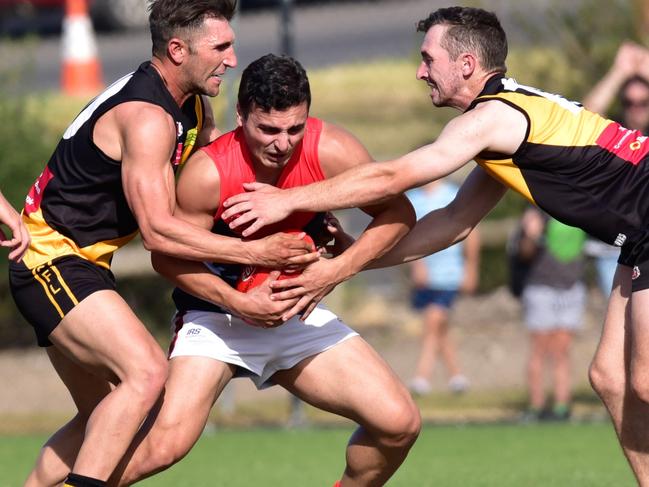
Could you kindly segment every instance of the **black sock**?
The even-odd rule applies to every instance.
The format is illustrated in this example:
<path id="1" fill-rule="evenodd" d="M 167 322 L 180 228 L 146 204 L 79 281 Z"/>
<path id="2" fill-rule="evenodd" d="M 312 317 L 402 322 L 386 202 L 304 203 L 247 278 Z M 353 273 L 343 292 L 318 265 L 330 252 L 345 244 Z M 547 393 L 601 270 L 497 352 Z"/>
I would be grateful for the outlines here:
<path id="1" fill-rule="evenodd" d="M 70 473 L 64 483 L 64 486 L 75 487 L 106 487 L 106 481 L 104 481 L 84 476 L 72 473 Z"/>

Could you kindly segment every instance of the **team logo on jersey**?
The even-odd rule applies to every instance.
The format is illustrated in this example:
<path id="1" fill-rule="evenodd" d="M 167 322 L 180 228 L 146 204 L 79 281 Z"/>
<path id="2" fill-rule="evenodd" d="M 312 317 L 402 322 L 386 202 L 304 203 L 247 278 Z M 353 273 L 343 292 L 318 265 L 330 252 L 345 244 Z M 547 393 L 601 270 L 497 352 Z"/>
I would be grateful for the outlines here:
<path id="1" fill-rule="evenodd" d="M 30 189 L 25 201 L 25 213 L 28 215 L 37 211 L 40 207 L 43 196 L 43 192 L 50 180 L 52 180 L 54 176 L 47 165 Z"/>
<path id="2" fill-rule="evenodd" d="M 255 272 L 257 266 L 245 265 L 242 270 L 240 278 L 241 282 L 244 282 L 248 280 L 252 277 Z"/>
<path id="3" fill-rule="evenodd" d="M 632 280 L 635 280 L 640 277 L 641 273 L 640 270 L 638 266 L 634 266 L 632 272 L 632 277 L 631 275 Z"/>
<path id="4" fill-rule="evenodd" d="M 172 163 L 174 167 L 175 168 L 181 164 L 184 144 L 182 142 L 178 142 L 174 156 Z"/>
<path id="5" fill-rule="evenodd" d="M 177 128 L 177 137 L 181 137 L 182 136 L 184 132 L 184 128 L 181 122 L 176 122 Z"/>
<path id="6" fill-rule="evenodd" d="M 616 238 L 614 242 L 614 245 L 618 247 L 620 247 L 625 243 L 626 239 L 627 238 L 625 234 L 621 233 L 619 233 Z"/>

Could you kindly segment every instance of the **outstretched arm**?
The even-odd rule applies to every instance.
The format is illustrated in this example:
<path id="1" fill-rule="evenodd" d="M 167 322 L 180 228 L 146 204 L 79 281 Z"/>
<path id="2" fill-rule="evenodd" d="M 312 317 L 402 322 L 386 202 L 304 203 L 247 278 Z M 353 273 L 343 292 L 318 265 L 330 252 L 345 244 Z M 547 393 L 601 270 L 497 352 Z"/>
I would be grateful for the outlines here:
<path id="1" fill-rule="evenodd" d="M 476 167 L 465 180 L 453 201 L 445 207 L 431 212 L 418 221 L 413 229 L 388 253 L 368 267 L 373 268 L 381 268 L 400 264 L 421 258 L 446 248 L 466 238 L 474 228 L 498 202 L 507 190 L 503 185 L 491 177 L 481 167 Z"/>
<path id="2" fill-rule="evenodd" d="M 222 216 L 226 219 L 241 215 L 230 223 L 231 228 L 251 223 L 243 233 L 245 237 L 264 226 L 282 219 L 294 211 L 322 211 L 369 205 L 387 201 L 408 189 L 448 175 L 464 165 L 484 150 L 512 155 L 518 148 L 526 135 L 527 121 L 519 111 L 497 101 L 489 101 L 449 122 L 436 141 L 395 160 L 386 162 L 361 164 L 330 179 L 307 186 L 283 191 L 253 183 L 246 188 L 258 190 L 241 194 L 228 199 L 225 203 L 226 210 Z"/>
<path id="3" fill-rule="evenodd" d="M 415 224 L 415 214 L 411 204 L 402 194 L 382 204 L 361 208 L 374 219 L 357 240 L 341 254 L 330 259 L 322 259 L 306 268 L 300 276 L 273 282 L 271 286 L 276 290 L 284 290 L 273 295 L 273 299 L 291 299 L 300 295 L 300 299 L 293 309 L 284 315 L 283 319 L 289 319 L 303 309 L 302 318 L 306 318 L 320 300 L 338 284 L 350 278 L 393 247 Z M 319 150 L 321 165 L 327 177 L 333 177 L 354 164 L 361 164 L 372 159 L 358 140 L 345 130 L 326 123 L 321 137 Z"/>

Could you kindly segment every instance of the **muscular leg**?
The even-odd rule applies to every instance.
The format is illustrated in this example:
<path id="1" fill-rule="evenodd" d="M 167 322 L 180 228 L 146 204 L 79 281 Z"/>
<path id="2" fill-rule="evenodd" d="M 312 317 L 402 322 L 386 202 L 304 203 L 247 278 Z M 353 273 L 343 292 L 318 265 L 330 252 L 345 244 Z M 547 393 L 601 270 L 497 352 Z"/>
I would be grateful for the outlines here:
<path id="1" fill-rule="evenodd" d="M 531 331 L 530 334 L 530 347 L 527 371 L 528 380 L 527 378 L 530 408 L 537 410 L 541 410 L 545 403 L 545 391 L 543 375 L 544 364 L 546 356 L 548 338 L 547 333 Z"/>
<path id="2" fill-rule="evenodd" d="M 409 393 L 383 359 L 360 337 L 354 337 L 328 350 L 303 361 L 292 369 L 278 372 L 272 377 L 275 381 L 305 401 L 317 407 L 346 417 L 355 421 L 360 425 L 351 438 L 347 448 L 347 464 L 342 480 L 342 487 L 359 486 L 383 486 L 402 463 L 418 435 L 421 424 L 419 413 Z"/>
<path id="3" fill-rule="evenodd" d="M 47 352 L 51 362 L 59 375 L 68 386 L 73 399 L 78 411 L 74 418 L 61 428 L 46 442 L 41 451 L 34 468 L 25 483 L 25 487 L 59 486 L 71 470 L 83 441 L 87 421 L 90 415 L 99 402 L 112 390 L 108 381 L 99 379 L 65 357 L 54 347 L 48 347 Z"/>
<path id="4" fill-rule="evenodd" d="M 631 383 L 626 379 L 631 367 L 631 344 L 635 339 L 631 325 L 631 299 L 636 308 L 641 299 L 631 298 L 631 269 L 624 266 L 618 266 L 609 303 L 602 336 L 590 369 L 590 378 L 592 385 L 607 407 L 622 447 L 640 486 L 649 486 L 649 450 L 648 446 L 649 432 L 649 405 L 639 399 L 637 395 L 631 391 Z"/>
<path id="5" fill-rule="evenodd" d="M 182 459 L 191 449 L 202 433 L 210 411 L 215 401 L 234 374 L 235 367 L 207 357 L 181 356 L 170 359 L 169 376 L 163 394 L 157 406 L 148 418 L 126 456 L 110 480 L 108 485 L 128 485 L 165 469 Z"/>
<path id="6" fill-rule="evenodd" d="M 166 361 L 162 350 L 127 305 L 117 293 L 105 290 L 94 293 L 76 306 L 50 335 L 50 339 L 59 352 L 60 360 L 57 370 L 73 371 L 73 364 L 78 364 L 100 384 L 107 380 L 117 386 L 104 396 L 87 418 L 83 439 L 72 468 L 73 473 L 102 480 L 107 479 L 127 449 L 145 417 L 157 399 L 163 386 L 166 375 Z M 80 383 L 89 379 L 87 375 L 78 378 L 73 374 L 64 373 L 61 377 L 70 391 L 78 390 Z M 72 445 L 79 443 L 78 426 L 73 426 L 60 442 L 69 440 Z"/>

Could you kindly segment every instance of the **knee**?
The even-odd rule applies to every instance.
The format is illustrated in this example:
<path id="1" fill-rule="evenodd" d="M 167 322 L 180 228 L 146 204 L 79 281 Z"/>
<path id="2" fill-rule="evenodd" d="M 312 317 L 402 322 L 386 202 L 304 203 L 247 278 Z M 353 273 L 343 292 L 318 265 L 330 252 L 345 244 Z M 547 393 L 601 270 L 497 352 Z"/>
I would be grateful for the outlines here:
<path id="1" fill-rule="evenodd" d="M 602 361 L 595 359 L 591 364 L 589 370 L 589 380 L 592 387 L 602 400 L 621 398 L 624 396 L 626 386 L 625 381 L 625 376 L 623 371 L 619 371 Z"/>
<path id="2" fill-rule="evenodd" d="M 164 387 L 168 372 L 168 366 L 167 361 L 162 353 L 157 357 L 153 357 L 149 360 L 142 363 L 130 377 L 131 384 L 135 391 L 136 396 L 140 398 L 146 408 L 151 408 L 160 395 Z"/>
<path id="3" fill-rule="evenodd" d="M 119 481 L 119 485 L 130 485 L 151 475 L 165 470 L 181 460 L 188 452 L 190 448 L 185 448 L 181 441 L 177 441 L 175 436 L 168 433 L 163 434 L 151 434 L 144 440 L 144 444 L 139 447 L 123 472 Z"/>
<path id="4" fill-rule="evenodd" d="M 409 394 L 398 401 L 393 403 L 385 414 L 385 421 L 380 430 L 381 442 L 388 447 L 400 449 L 409 449 L 415 442 L 421 430 L 421 418 L 419 410 Z"/>
<path id="5" fill-rule="evenodd" d="M 173 438 L 168 438 L 163 441 L 158 441 L 150 451 L 150 454 L 147 460 L 149 464 L 147 470 L 150 472 L 157 472 L 168 468 L 178 462 L 186 455 L 188 450 L 181 447 L 177 441 L 169 441 Z"/>

